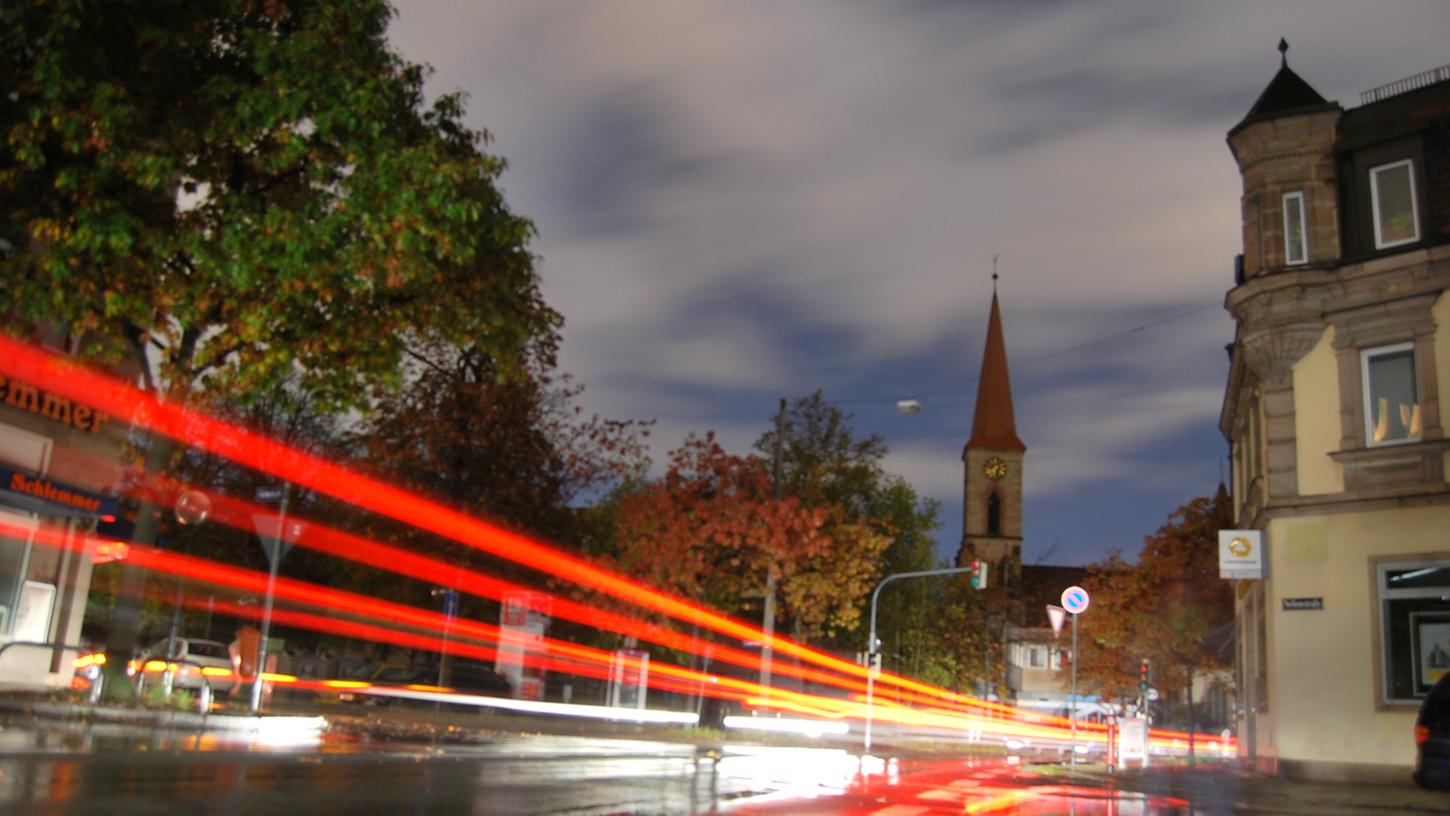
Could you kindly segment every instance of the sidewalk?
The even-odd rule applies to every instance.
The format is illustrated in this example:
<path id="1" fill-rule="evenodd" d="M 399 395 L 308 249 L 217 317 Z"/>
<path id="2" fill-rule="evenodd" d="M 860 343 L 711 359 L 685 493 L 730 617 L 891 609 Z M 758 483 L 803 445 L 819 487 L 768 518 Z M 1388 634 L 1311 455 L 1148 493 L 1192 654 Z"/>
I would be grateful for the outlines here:
<path id="1" fill-rule="evenodd" d="M 1183 800 L 1191 804 L 1194 810 L 1212 814 L 1224 813 L 1309 814 L 1316 816 L 1363 816 L 1367 814 L 1450 814 L 1450 793 L 1422 790 L 1413 785 L 1407 774 L 1403 785 L 1374 785 L 1294 781 L 1223 766 L 1201 766 L 1196 769 L 1168 766 L 1125 770 L 1109 775 L 1100 765 L 1072 773 L 1063 768 L 1056 773 L 1086 784 Z"/>

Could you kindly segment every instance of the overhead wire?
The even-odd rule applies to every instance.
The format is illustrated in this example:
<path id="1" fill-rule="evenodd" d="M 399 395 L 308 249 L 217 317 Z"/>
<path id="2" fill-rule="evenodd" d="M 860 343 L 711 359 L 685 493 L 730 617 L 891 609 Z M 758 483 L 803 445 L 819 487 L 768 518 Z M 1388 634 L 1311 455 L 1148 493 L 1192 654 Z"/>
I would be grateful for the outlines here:
<path id="1" fill-rule="evenodd" d="M 1179 320 L 1221 307 L 1222 303 L 1214 302 L 1176 313 L 1144 323 L 1122 331 L 1089 340 L 1035 357 L 1014 363 L 1012 367 L 1019 369 L 1071 354 L 1118 339 L 1140 333 Z M 979 381 L 980 376 L 974 376 L 926 390 L 892 397 L 867 397 L 832 400 L 837 405 L 898 403 L 904 400 L 917 400 L 969 386 Z"/>

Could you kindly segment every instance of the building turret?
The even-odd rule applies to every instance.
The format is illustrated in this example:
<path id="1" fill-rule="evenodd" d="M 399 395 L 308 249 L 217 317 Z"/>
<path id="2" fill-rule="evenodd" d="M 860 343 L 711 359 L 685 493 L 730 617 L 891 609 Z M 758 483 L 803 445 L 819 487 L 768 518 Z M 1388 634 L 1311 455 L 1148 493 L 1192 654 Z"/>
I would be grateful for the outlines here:
<path id="1" fill-rule="evenodd" d="M 1243 241 L 1242 280 L 1299 266 L 1330 263 L 1340 258 L 1340 244 L 1334 149 L 1337 123 L 1344 110 L 1337 103 L 1328 101 L 1287 65 L 1287 42 L 1280 40 L 1281 67 L 1244 118 L 1228 132 L 1228 142 L 1239 167 L 1243 182 L 1242 211 Z"/>

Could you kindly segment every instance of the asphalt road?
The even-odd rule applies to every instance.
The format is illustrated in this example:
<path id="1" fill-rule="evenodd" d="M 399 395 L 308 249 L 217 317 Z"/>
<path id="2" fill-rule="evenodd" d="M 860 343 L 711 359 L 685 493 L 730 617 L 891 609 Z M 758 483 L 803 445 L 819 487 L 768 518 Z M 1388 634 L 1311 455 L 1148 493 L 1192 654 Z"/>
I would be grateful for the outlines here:
<path id="1" fill-rule="evenodd" d="M 464 743 L 419 744 L 332 737 L 285 741 L 118 726 L 39 728 L 12 725 L 0 730 L 0 813 L 31 814 L 362 814 L 874 814 L 904 816 L 953 813 L 1133 816 L 1144 814 L 1311 813 L 1320 816 L 1447 813 L 1450 797 L 1408 789 L 1301 786 L 1217 771 L 1121 779 L 1113 786 L 1099 778 L 1024 767 L 1008 760 L 947 757 L 881 760 L 838 749 L 734 745 L 712 748 L 655 740 L 513 734 Z"/>

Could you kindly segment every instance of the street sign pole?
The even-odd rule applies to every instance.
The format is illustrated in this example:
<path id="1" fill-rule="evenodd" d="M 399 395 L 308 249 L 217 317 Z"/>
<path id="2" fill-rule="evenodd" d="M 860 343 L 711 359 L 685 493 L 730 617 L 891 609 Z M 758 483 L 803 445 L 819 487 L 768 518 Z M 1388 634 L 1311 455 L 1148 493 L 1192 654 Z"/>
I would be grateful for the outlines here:
<path id="1" fill-rule="evenodd" d="M 251 713 L 257 713 L 260 707 L 264 686 L 263 676 L 265 671 L 268 639 L 269 639 L 275 584 L 279 563 L 283 554 L 286 535 L 286 518 L 290 493 L 290 482 L 284 482 L 281 492 L 278 523 L 275 540 L 272 547 L 266 551 L 269 558 L 269 570 L 265 593 L 260 635 L 257 650 L 255 669 L 256 674 L 251 691 L 250 707 Z"/>
<path id="2" fill-rule="evenodd" d="M 1072 671 L 1070 710 L 1072 741 L 1070 749 L 1070 766 L 1075 772 L 1077 751 L 1077 739 L 1078 665 L 1079 661 L 1078 644 L 1078 617 L 1089 607 L 1090 597 L 1087 591 L 1077 586 L 1069 586 L 1061 595 L 1062 608 L 1072 616 L 1072 645 L 1071 649 Z M 1049 607 L 1049 615 L 1053 614 Z"/>
<path id="3" fill-rule="evenodd" d="M 1079 659 L 1078 650 L 1078 614 L 1072 614 L 1072 691 L 1071 712 L 1072 742 L 1070 767 L 1075 771 L 1077 750 L 1077 711 L 1078 689 L 1078 663 Z"/>

